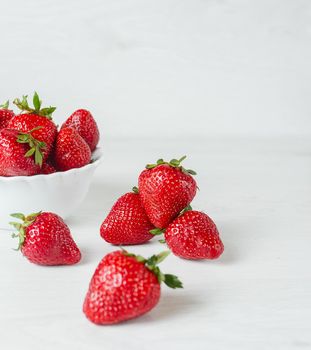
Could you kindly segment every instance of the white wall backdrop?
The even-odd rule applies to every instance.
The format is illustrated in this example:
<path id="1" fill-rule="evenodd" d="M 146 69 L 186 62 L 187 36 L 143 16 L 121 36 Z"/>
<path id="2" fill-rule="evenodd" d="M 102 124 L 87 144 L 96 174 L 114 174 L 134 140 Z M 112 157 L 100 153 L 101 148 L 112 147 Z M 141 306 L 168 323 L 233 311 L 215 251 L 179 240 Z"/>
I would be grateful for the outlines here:
<path id="1" fill-rule="evenodd" d="M 46 102 L 59 106 L 55 117 L 60 123 L 74 108 L 87 107 L 93 111 L 106 135 L 114 136 L 135 135 L 153 136 L 229 134 L 310 134 L 311 128 L 311 67 L 311 2 L 307 0 L 162 0 L 107 1 L 103 0 L 38 1 L 34 0 L 0 0 L 1 7 L 0 16 L 1 45 L 0 50 L 0 100 L 38 90 Z"/>

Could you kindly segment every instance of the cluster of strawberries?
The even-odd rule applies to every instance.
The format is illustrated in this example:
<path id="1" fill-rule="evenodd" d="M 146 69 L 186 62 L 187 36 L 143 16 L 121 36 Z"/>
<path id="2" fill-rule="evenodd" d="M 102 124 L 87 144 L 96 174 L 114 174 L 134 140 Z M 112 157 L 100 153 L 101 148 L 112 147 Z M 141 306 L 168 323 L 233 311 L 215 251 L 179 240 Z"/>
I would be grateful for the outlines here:
<path id="1" fill-rule="evenodd" d="M 0 176 L 30 176 L 40 174 L 49 174 L 58 171 L 65 171 L 74 168 L 78 168 L 90 163 L 92 151 L 96 148 L 99 140 L 99 131 L 95 120 L 89 111 L 82 109 L 75 111 L 66 121 L 58 132 L 57 126 L 52 119 L 52 115 L 57 107 L 51 107 L 42 108 L 42 103 L 37 93 L 34 93 L 33 100 L 33 107 L 30 107 L 26 95 L 19 99 L 15 99 L 13 103 L 21 112 L 16 115 L 12 110 L 8 109 L 9 105 L 8 101 L 4 104 L 0 106 Z"/>
<path id="2" fill-rule="evenodd" d="M 172 159 L 169 163 L 160 158 L 156 164 L 148 164 L 145 170 L 140 174 L 138 182 L 139 188 L 134 187 L 132 193 L 127 193 L 119 198 L 102 224 L 100 232 L 102 237 L 108 242 L 117 245 L 130 245 L 143 243 L 160 234 L 164 233 L 165 241 L 172 252 L 179 257 L 187 259 L 216 259 L 222 254 L 224 247 L 215 224 L 209 216 L 202 212 L 192 210 L 190 204 L 196 194 L 197 186 L 196 182 L 192 176 L 196 174 L 193 170 L 186 169 L 180 164 L 186 157 L 179 159 Z"/>
<path id="3" fill-rule="evenodd" d="M 155 164 L 149 164 L 139 177 L 139 187 L 119 198 L 102 224 L 100 230 L 101 236 L 107 241 L 116 245 L 127 245 L 140 244 L 146 242 L 156 235 L 164 233 L 166 243 L 174 254 L 185 259 L 214 259 L 220 256 L 224 248 L 215 224 L 206 214 L 191 209 L 190 204 L 196 194 L 197 186 L 192 176 L 196 172 L 184 168 L 181 164 L 185 157 L 178 160 L 174 159 L 167 163 L 161 159 Z M 170 251 L 165 251 L 146 259 L 139 255 L 132 254 L 123 249 L 108 254 L 103 258 L 96 269 L 90 282 L 83 306 L 83 310 L 87 318 L 97 324 L 113 324 L 128 320 L 142 315 L 154 308 L 160 299 L 162 282 L 171 288 L 183 288 L 182 283 L 175 275 L 162 273 L 157 265 L 169 255 Z M 12 235 L 20 240 L 18 248 L 29 261 L 41 265 L 70 265 L 79 262 L 81 258 L 81 253 L 71 235 L 69 228 L 59 216 L 53 213 L 46 212 L 32 213 L 26 216 L 20 213 L 11 214 L 22 222 L 11 222 L 18 232 Z"/>
<path id="4" fill-rule="evenodd" d="M 100 234 L 106 241 L 115 245 L 131 245 L 145 243 L 157 235 L 164 233 L 165 242 L 174 254 L 184 259 L 216 259 L 222 254 L 224 247 L 215 224 L 205 213 L 193 210 L 190 205 L 197 192 L 197 184 L 193 177 L 194 171 L 184 168 L 181 164 L 185 157 L 173 159 L 169 162 L 159 159 L 156 164 L 148 164 L 139 176 L 137 188 L 119 198 L 100 227 Z M 62 126 L 59 132 L 51 117 L 56 107 L 41 108 L 41 102 L 36 92 L 33 99 L 33 109 L 28 105 L 27 96 L 14 100 L 14 104 L 23 111 L 18 115 L 7 109 L 8 103 L 0 109 L 0 176 L 14 176 L 44 174 L 66 170 L 88 164 L 99 139 L 99 133 L 95 120 L 87 110 L 78 110 L 72 114 Z M 160 298 L 162 282 L 171 288 L 182 288 L 182 283 L 175 275 L 162 273 L 157 265 L 169 255 L 169 250 L 146 259 L 122 249 L 108 254 L 102 259 L 92 277 L 83 305 L 83 310 L 88 319 L 97 324 L 112 324 L 131 319 L 146 313 L 156 306 Z M 69 228 L 60 216 L 49 212 L 39 212 L 26 215 L 19 213 L 11 214 L 20 222 L 11 222 L 17 231 L 13 236 L 19 239 L 18 248 L 30 262 L 41 265 L 69 265 L 78 263 L 81 258 L 81 253 L 72 236 Z"/>

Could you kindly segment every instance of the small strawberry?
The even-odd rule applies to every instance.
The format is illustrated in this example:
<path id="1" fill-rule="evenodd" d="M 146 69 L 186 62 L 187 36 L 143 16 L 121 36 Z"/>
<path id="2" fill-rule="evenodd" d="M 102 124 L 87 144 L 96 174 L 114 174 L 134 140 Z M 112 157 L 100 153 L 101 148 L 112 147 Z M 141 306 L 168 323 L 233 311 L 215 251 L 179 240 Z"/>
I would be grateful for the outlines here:
<path id="1" fill-rule="evenodd" d="M 223 253 L 224 247 L 215 224 L 209 216 L 202 212 L 192 210 L 188 210 L 183 213 L 172 222 L 166 229 L 164 234 L 167 245 L 175 255 L 185 259 L 216 259 Z"/>
<path id="2" fill-rule="evenodd" d="M 194 171 L 186 169 L 179 164 L 186 158 L 185 156 L 178 160 L 173 158 L 169 163 L 163 161 L 163 159 L 159 159 L 156 164 L 149 164 L 145 167 L 148 168 L 142 172 L 139 177 L 139 191 L 142 202 L 146 212 L 152 224 L 158 228 L 165 228 L 184 208 L 190 204 L 196 193 L 197 186 L 195 181 L 191 175 L 196 175 Z"/>
<path id="3" fill-rule="evenodd" d="M 149 231 L 154 228 L 150 222 L 141 203 L 137 188 L 133 187 L 133 192 L 125 194 L 119 198 L 102 224 L 100 229 L 100 233 L 103 239 L 110 243 L 117 245 L 127 245 L 140 244 L 149 240 L 154 237 Z"/>
<path id="4" fill-rule="evenodd" d="M 1 105 L 0 106 L 0 130 L 4 128 L 7 128 L 10 121 L 15 115 L 13 111 L 8 109 L 9 105 L 9 101 L 7 101 L 7 102 Z"/>
<path id="5" fill-rule="evenodd" d="M 19 238 L 19 245 L 17 250 L 21 250 L 23 254 L 30 262 L 41 265 L 70 265 L 79 262 L 81 258 L 81 254 L 71 235 L 70 230 L 61 217 L 53 213 L 45 212 L 39 212 L 26 216 L 20 213 L 12 214 L 12 217 L 22 220 L 22 223 L 13 222 L 9 223 L 17 229 L 18 233 L 11 236 Z"/>
<path id="6" fill-rule="evenodd" d="M 50 154 L 52 150 L 54 142 L 56 138 L 57 132 L 57 128 L 55 124 L 52 120 L 52 113 L 55 111 L 56 107 L 41 108 L 42 103 L 37 93 L 35 91 L 33 99 L 33 108 L 30 107 L 27 100 L 27 96 L 23 96 L 22 100 L 16 98 L 13 102 L 22 112 L 22 114 L 17 115 L 13 118 L 11 120 L 7 128 L 18 130 L 27 133 L 35 129 L 33 133 L 33 137 L 40 141 L 45 143 L 46 147 L 43 151 L 43 159 L 46 160 Z"/>
<path id="7" fill-rule="evenodd" d="M 40 174 L 47 174 L 45 175 L 55 173 L 56 171 L 55 167 L 48 161 L 44 163 L 41 169 Z"/>
<path id="8" fill-rule="evenodd" d="M 84 166 L 90 163 L 91 159 L 91 153 L 90 149 L 88 145 L 75 129 L 69 128 L 62 128 L 59 133 L 56 140 L 54 158 L 57 169 L 64 171 L 74 168 L 79 168 Z"/>
<path id="9" fill-rule="evenodd" d="M 3 129 L 0 132 L 0 176 L 29 176 L 37 174 L 40 172 L 40 167 L 42 164 L 42 149 L 44 149 L 45 145 L 44 143 L 37 140 L 33 137 L 32 133 L 23 133 L 15 130 Z"/>
<path id="10" fill-rule="evenodd" d="M 61 127 L 64 128 L 70 127 L 76 129 L 80 135 L 87 143 L 92 151 L 95 149 L 99 141 L 99 136 L 100 138 L 98 127 L 96 122 L 91 113 L 87 110 L 83 109 L 79 109 L 74 112 L 65 122 Z"/>
<path id="11" fill-rule="evenodd" d="M 83 310 L 87 318 L 94 323 L 103 325 L 114 324 L 141 316 L 155 307 L 160 298 L 161 289 L 160 285 L 162 281 L 171 288 L 182 288 L 182 284 L 176 276 L 162 273 L 157 265 L 166 258 L 169 252 L 164 252 L 158 255 L 154 255 L 148 259 L 127 252 L 123 250 L 110 253 L 103 258 L 96 269 L 90 283 L 89 288 L 84 303 Z"/>

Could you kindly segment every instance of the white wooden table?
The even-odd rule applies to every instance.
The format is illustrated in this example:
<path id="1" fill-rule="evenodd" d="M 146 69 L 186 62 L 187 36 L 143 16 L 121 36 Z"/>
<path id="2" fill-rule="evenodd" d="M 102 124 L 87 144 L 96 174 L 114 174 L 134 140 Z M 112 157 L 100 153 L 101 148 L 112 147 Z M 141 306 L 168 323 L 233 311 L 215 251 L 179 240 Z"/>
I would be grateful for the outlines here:
<path id="1" fill-rule="evenodd" d="M 177 140 L 173 139 L 106 139 L 104 163 L 98 170 L 86 201 L 68 222 L 74 236 L 82 251 L 83 259 L 80 264 L 70 267 L 42 267 L 31 264 L 20 254 L 11 249 L 16 244 L 4 230 L 0 237 L 0 348 L 5 350 L 26 349 L 38 350 L 71 349 L 79 350 L 90 349 L 170 349 L 246 349 L 311 349 L 311 253 L 311 224 L 310 220 L 311 202 L 311 141 L 306 139 L 266 138 L 251 139 L 227 138 Z M 217 223 L 225 245 L 225 252 L 218 261 L 190 262 L 171 256 L 163 263 L 162 270 L 177 274 L 184 282 L 184 290 L 170 290 L 163 285 L 160 304 L 150 313 L 140 318 L 117 326 L 101 327 L 91 324 L 82 314 L 82 304 L 89 280 L 100 259 L 115 248 L 102 240 L 99 235 L 99 226 L 115 200 L 134 185 L 140 170 L 147 163 L 162 157 L 168 158 L 181 156 L 188 155 L 185 165 L 197 171 L 197 179 L 200 190 L 193 203 L 194 208 L 206 211 Z M 146 256 L 160 251 L 165 247 L 155 240 L 148 244 L 128 249 Z"/>

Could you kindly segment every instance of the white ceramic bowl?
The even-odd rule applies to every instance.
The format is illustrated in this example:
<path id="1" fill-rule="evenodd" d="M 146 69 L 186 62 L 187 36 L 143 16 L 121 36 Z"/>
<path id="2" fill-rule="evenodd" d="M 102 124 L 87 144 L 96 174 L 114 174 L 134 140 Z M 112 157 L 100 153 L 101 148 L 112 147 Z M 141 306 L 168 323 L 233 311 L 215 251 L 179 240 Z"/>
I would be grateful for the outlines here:
<path id="1" fill-rule="evenodd" d="M 10 214 L 19 212 L 26 214 L 42 210 L 54 212 L 64 218 L 70 216 L 83 201 L 88 191 L 95 170 L 101 161 L 102 155 L 100 148 L 93 151 L 92 162 L 84 167 L 46 175 L 6 177 L 0 177 L 0 228 L 9 228 L 8 222 L 11 220 Z"/>

